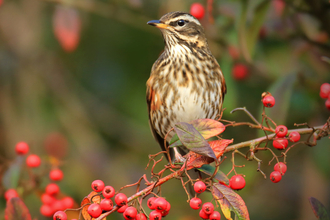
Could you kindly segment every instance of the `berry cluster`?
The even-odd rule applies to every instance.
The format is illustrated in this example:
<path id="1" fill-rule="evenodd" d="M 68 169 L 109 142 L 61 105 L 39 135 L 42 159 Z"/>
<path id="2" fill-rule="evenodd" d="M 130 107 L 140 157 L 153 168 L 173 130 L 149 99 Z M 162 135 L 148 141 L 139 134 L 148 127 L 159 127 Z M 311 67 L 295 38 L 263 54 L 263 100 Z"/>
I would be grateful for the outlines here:
<path id="1" fill-rule="evenodd" d="M 42 204 L 40 208 L 40 212 L 43 216 L 50 217 L 57 211 L 62 211 L 66 209 L 73 208 L 74 204 L 74 200 L 71 197 L 67 196 L 60 195 L 60 188 L 54 181 L 59 181 L 63 179 L 63 171 L 56 167 L 49 172 L 49 179 L 54 182 L 50 183 L 46 186 L 44 193 L 40 197 Z M 35 154 L 31 154 L 26 157 L 26 166 L 32 168 L 38 168 L 41 164 L 41 160 L 39 156 Z M 24 156 L 28 154 L 30 147 L 26 142 L 20 142 L 16 144 L 15 149 L 16 154 L 20 156 Z M 5 193 L 4 198 L 8 200 L 14 197 L 18 197 L 19 195 L 15 189 L 8 189 Z"/>
<path id="2" fill-rule="evenodd" d="M 276 183 L 280 181 L 282 179 L 282 175 L 284 175 L 287 170 L 287 166 L 282 162 L 278 162 L 280 163 L 276 163 L 274 167 L 274 171 L 270 174 L 270 178 L 272 182 Z"/>
<path id="3" fill-rule="evenodd" d="M 221 216 L 219 212 L 214 210 L 214 206 L 211 202 L 207 202 L 203 204 L 202 205 L 202 200 L 199 198 L 195 197 L 190 200 L 189 204 L 192 209 L 197 210 L 201 208 L 199 215 L 202 219 L 219 220 L 220 220 Z M 194 191 L 199 194 L 200 193 L 204 192 L 206 190 L 206 186 L 204 182 L 200 181 L 196 181 L 194 185 Z"/>
<path id="4" fill-rule="evenodd" d="M 330 109 L 330 84 L 328 83 L 323 83 L 320 87 L 320 93 L 319 93 L 321 98 L 326 99 L 325 104 L 326 107 L 329 111 Z"/>
<path id="5" fill-rule="evenodd" d="M 279 150 L 282 150 L 287 148 L 288 146 L 288 139 L 286 138 L 288 131 L 287 127 L 283 125 L 278 125 L 275 130 L 276 136 L 274 140 L 273 141 L 273 147 Z M 292 142 L 296 142 L 300 140 L 300 135 L 298 132 L 294 131 L 289 134 L 289 140 Z"/>
<path id="6" fill-rule="evenodd" d="M 166 216 L 169 212 L 171 207 L 170 203 L 163 198 L 161 197 L 155 198 L 157 197 L 150 197 L 147 202 L 147 206 L 150 207 L 148 208 L 154 211 L 150 212 L 149 217 L 150 220 L 160 220 L 161 218 Z"/>

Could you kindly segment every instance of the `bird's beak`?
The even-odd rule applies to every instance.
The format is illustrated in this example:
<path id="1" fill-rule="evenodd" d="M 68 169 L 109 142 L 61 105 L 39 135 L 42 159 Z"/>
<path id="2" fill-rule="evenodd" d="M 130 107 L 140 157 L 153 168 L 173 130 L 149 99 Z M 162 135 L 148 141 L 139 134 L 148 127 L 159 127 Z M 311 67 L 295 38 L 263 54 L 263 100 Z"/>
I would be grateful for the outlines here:
<path id="1" fill-rule="evenodd" d="M 150 25 L 154 26 L 161 29 L 166 29 L 170 26 L 168 25 L 163 23 L 162 21 L 158 20 L 150 20 L 152 21 L 148 21 L 147 24 Z"/>

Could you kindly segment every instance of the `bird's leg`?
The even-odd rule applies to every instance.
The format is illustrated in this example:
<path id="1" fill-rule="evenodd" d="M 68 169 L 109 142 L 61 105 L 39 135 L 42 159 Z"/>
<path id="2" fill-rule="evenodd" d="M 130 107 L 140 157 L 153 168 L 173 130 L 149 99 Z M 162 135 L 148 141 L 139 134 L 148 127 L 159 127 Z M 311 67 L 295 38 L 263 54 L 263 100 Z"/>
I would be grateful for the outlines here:
<path id="1" fill-rule="evenodd" d="M 175 147 L 173 148 L 174 152 L 174 156 L 175 160 L 173 160 L 177 163 L 183 163 L 187 160 L 179 153 L 181 152 L 179 152 L 177 147 Z"/>

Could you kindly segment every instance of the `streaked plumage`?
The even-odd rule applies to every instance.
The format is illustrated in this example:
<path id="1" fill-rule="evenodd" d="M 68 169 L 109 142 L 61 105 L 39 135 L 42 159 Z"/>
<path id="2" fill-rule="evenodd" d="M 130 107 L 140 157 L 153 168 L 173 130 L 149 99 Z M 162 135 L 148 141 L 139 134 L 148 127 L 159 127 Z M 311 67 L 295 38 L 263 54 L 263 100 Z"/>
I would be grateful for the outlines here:
<path id="1" fill-rule="evenodd" d="M 164 138 L 168 131 L 178 122 L 188 122 L 195 119 L 206 118 L 215 119 L 221 112 L 222 105 L 226 89 L 225 81 L 219 65 L 214 57 L 210 52 L 203 28 L 198 20 L 188 13 L 180 12 L 172 12 L 165 15 L 159 20 L 149 21 L 148 24 L 158 27 L 161 31 L 165 42 L 165 47 L 164 51 L 153 65 L 150 77 L 147 82 L 147 99 L 150 127 L 155 138 L 159 143 L 164 151 Z M 172 151 L 170 156 L 178 158 L 178 154 Z M 172 138 L 173 134 L 167 136 L 167 143 Z"/>

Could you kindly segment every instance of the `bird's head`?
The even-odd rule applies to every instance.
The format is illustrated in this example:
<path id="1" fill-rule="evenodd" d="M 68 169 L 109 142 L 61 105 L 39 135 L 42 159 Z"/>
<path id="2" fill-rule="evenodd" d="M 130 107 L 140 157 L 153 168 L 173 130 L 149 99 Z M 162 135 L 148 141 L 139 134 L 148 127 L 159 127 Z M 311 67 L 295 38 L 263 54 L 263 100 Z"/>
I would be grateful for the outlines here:
<path id="1" fill-rule="evenodd" d="M 182 44 L 189 47 L 208 48 L 206 39 L 203 27 L 197 19 L 193 16 L 188 13 L 182 12 L 170 12 L 161 17 L 160 20 L 150 20 L 147 24 L 154 26 L 160 29 L 164 37 L 165 43 L 168 47 L 174 46 L 178 44 Z"/>

